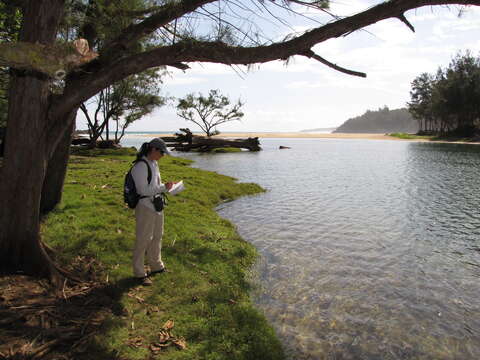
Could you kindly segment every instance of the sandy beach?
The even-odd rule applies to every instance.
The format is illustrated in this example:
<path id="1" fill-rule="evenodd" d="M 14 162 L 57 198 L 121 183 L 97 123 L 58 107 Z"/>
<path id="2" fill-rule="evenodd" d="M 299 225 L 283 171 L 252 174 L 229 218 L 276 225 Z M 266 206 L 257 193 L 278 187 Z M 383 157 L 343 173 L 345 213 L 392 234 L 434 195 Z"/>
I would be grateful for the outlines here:
<path id="1" fill-rule="evenodd" d="M 480 145 L 480 142 L 449 141 L 440 140 L 418 139 L 402 139 L 384 134 L 370 133 L 325 133 L 291 132 L 240 132 L 236 133 L 222 133 L 213 137 L 220 138 L 246 138 L 250 137 L 269 138 L 303 138 L 336 139 L 354 139 L 377 140 L 403 141 L 418 142 L 443 143 Z M 176 135 L 172 134 L 151 134 L 139 135 L 142 137 L 172 137 Z"/>
<path id="2" fill-rule="evenodd" d="M 219 137 L 232 138 L 230 137 L 239 138 L 249 137 L 270 138 L 321 138 L 344 139 L 358 139 L 381 140 L 402 140 L 400 139 L 391 137 L 384 134 L 377 134 L 363 133 L 359 134 L 347 133 L 318 133 L 296 132 L 257 132 L 255 133 L 223 133 L 217 136 Z"/>
<path id="3" fill-rule="evenodd" d="M 239 132 L 237 133 L 223 133 L 213 137 L 222 138 L 246 138 L 250 137 L 269 138 L 315 138 L 348 139 L 357 139 L 380 140 L 397 140 L 404 141 L 406 140 L 393 137 L 383 134 L 361 133 L 319 133 L 297 132 Z M 147 134 L 141 136 L 150 137 L 165 137 L 174 136 L 173 134 L 169 135 L 163 134 Z M 418 139 L 417 141 L 427 141 L 429 140 Z M 405 141 L 411 141 L 410 139 Z"/>

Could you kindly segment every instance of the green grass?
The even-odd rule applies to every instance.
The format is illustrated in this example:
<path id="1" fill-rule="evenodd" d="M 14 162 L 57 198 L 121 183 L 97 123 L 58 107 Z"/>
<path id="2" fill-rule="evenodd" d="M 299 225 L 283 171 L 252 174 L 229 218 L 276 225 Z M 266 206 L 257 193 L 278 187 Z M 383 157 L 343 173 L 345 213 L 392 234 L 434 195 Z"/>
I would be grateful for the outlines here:
<path id="1" fill-rule="evenodd" d="M 401 133 L 393 133 L 387 134 L 390 136 L 402 139 L 422 139 L 431 140 L 435 137 L 431 136 L 422 136 L 411 134 L 403 133 L 399 132 Z"/>
<path id="2" fill-rule="evenodd" d="M 102 333 L 96 336 L 89 346 L 87 359 L 112 359 L 112 354 L 121 359 L 203 359 L 208 360 L 233 359 L 283 359 L 283 352 L 273 330 L 262 315 L 253 306 L 249 297 L 249 284 L 246 277 L 257 256 L 254 247 L 241 239 L 230 222 L 219 217 L 214 209 L 219 203 L 263 191 L 257 184 L 236 183 L 233 178 L 189 167 L 190 160 L 171 157 L 163 158 L 159 163 L 163 181 L 184 181 L 187 190 L 176 196 L 170 196 L 168 206 L 165 211 L 165 233 L 163 241 L 162 257 L 169 271 L 155 277 L 153 286 L 148 288 L 136 287 L 132 284 L 131 251 L 133 247 L 135 222 L 133 211 L 123 205 L 123 179 L 133 160 L 132 150 L 82 150 L 71 156 L 61 205 L 46 218 L 42 226 L 42 237 L 51 246 L 57 249 L 63 263 L 67 263 L 77 256 L 93 256 L 104 264 L 110 282 L 113 286 L 121 311 L 116 311 L 104 324 Z M 187 349 L 180 350 L 170 347 L 155 355 L 150 352 L 148 345 L 156 340 L 163 324 L 170 319 L 175 321 L 174 334 L 187 340 Z M 137 348 L 128 346 L 127 341 L 137 337 L 143 338 L 143 345 Z M 146 301 L 142 303 L 127 294 L 132 291 Z"/>
<path id="3" fill-rule="evenodd" d="M 463 137 L 452 135 L 418 135 L 403 133 L 391 133 L 387 135 L 398 138 L 413 140 L 417 139 L 422 140 L 428 140 L 442 142 L 462 142 L 466 143 L 479 141 L 474 137 Z"/>
<path id="4" fill-rule="evenodd" d="M 238 148 L 234 148 L 230 147 L 231 148 L 217 148 L 212 150 L 213 153 L 229 153 L 238 152 L 242 152 L 242 149 Z"/>

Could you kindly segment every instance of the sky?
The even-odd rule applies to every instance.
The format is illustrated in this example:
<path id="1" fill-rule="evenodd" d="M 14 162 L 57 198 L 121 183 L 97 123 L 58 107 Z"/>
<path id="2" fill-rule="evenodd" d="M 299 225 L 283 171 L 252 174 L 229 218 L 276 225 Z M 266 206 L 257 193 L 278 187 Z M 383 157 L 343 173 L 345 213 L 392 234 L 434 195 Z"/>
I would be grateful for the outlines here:
<path id="1" fill-rule="evenodd" d="M 457 52 L 469 49 L 475 56 L 480 56 L 480 7 L 471 7 L 459 17 L 458 7 L 436 7 L 419 8 L 405 14 L 415 29 L 415 33 L 397 19 L 385 20 L 342 38 L 332 39 L 317 45 L 313 49 L 316 53 L 330 61 L 346 68 L 367 73 L 367 78 L 360 78 L 338 72 L 314 60 L 296 56 L 288 62 L 275 61 L 250 68 L 234 68 L 219 64 L 189 64 L 191 68 L 184 72 L 174 68 L 164 80 L 163 95 L 180 98 L 191 92 L 207 94 L 210 89 L 218 89 L 234 101 L 242 99 L 244 116 L 242 120 L 220 125 L 217 129 L 224 132 L 294 132 L 306 129 L 336 127 L 348 119 L 362 114 L 367 110 L 375 110 L 386 105 L 391 109 L 404 107 L 409 100 L 410 83 L 422 72 L 434 73 L 439 66 L 446 67 Z M 162 107 L 129 126 L 128 131 L 174 131 L 183 127 L 198 130 L 195 124 L 187 122 L 179 117 L 173 103 Z M 337 15 L 351 15 L 366 9 L 380 2 L 371 0 L 332 0 L 330 10 Z M 293 31 L 303 32 L 314 25 L 303 17 L 290 15 L 286 19 L 292 28 L 282 28 L 268 23 L 273 38 L 282 38 Z M 309 10 L 305 15 L 325 22 L 325 16 Z M 77 129 L 86 129 L 85 121 L 80 114 L 77 123 Z"/>

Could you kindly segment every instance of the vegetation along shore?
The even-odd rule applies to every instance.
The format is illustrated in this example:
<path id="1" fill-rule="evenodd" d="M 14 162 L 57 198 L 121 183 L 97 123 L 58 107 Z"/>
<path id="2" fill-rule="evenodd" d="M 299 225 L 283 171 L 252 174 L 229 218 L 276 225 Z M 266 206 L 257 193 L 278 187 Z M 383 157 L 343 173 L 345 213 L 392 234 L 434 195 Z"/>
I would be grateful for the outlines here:
<path id="1" fill-rule="evenodd" d="M 183 179 L 187 188 L 182 194 L 170 197 L 166 212 L 166 220 L 162 254 L 168 271 L 155 276 L 153 287 L 139 287 L 131 280 L 131 250 L 134 239 L 134 213 L 124 205 L 122 196 L 123 178 L 133 159 L 134 149 L 118 149 L 114 150 L 85 150 L 70 157 L 62 204 L 47 216 L 42 223 L 42 238 L 56 253 L 57 259 L 79 282 L 67 281 L 57 298 L 47 291 L 48 283 L 20 275 L 0 277 L 1 296 L 0 301 L 0 357 L 18 356 L 72 359 L 231 359 L 280 359 L 284 357 L 280 342 L 263 316 L 254 307 L 249 296 L 248 273 L 257 256 L 254 247 L 241 239 L 230 222 L 219 217 L 213 208 L 222 202 L 264 191 L 257 184 L 236 183 L 234 178 L 190 167 L 190 160 L 173 157 L 164 158 L 161 165 L 162 179 L 174 181 Z"/>

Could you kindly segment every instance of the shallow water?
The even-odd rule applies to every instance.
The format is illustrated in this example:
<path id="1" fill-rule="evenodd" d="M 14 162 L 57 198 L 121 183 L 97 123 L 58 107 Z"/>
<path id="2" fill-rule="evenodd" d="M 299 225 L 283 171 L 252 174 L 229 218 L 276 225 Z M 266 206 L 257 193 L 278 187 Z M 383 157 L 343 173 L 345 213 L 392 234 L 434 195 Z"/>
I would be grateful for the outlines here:
<path id="1" fill-rule="evenodd" d="M 253 297 L 276 329 L 291 359 L 480 359 L 480 147 L 471 145 L 431 144 L 395 141 L 308 139 L 262 139 L 263 152 L 202 155 L 187 155 L 196 161 L 196 166 L 236 177 L 242 181 L 255 182 L 268 189 L 267 193 L 234 201 L 219 208 L 220 214 L 236 224 L 241 235 L 258 248 L 262 256 L 256 268 L 254 281 L 259 285 Z M 279 145 L 291 146 L 291 150 L 278 150 Z"/>
<path id="2" fill-rule="evenodd" d="M 219 207 L 219 213 L 236 224 L 241 235 L 259 249 L 261 257 L 253 273 L 253 280 L 257 287 L 253 298 L 273 324 L 291 359 L 446 359 L 480 359 L 480 146 L 386 141 L 319 139 L 261 139 L 263 151 L 257 153 L 195 154 L 180 154 L 196 161 L 195 166 L 233 176 L 242 181 L 258 183 L 269 191 L 264 194 L 239 199 Z M 138 146 L 143 139 L 131 138 L 124 140 L 125 145 Z M 291 150 L 278 150 L 279 145 L 291 146 Z"/>

